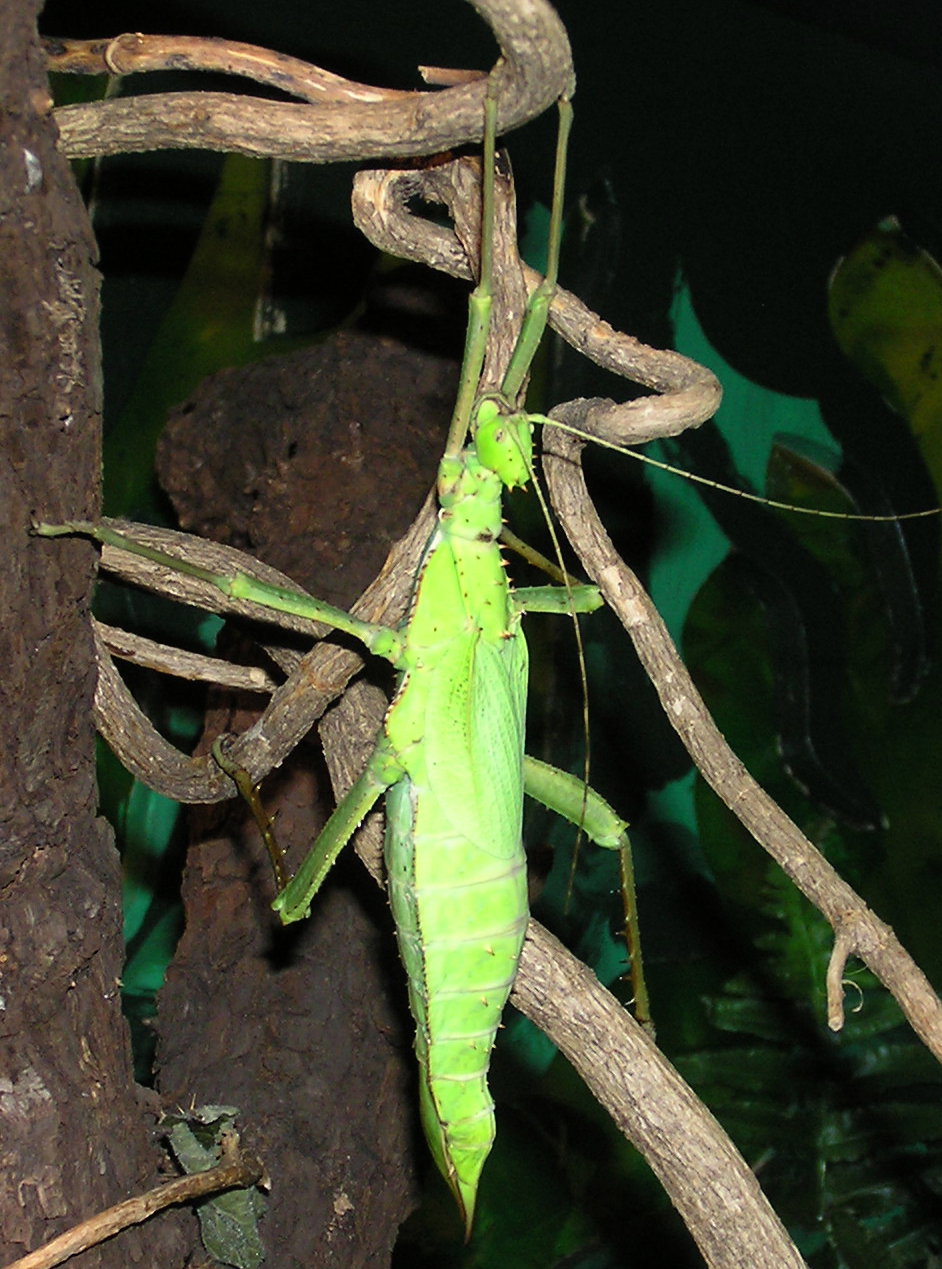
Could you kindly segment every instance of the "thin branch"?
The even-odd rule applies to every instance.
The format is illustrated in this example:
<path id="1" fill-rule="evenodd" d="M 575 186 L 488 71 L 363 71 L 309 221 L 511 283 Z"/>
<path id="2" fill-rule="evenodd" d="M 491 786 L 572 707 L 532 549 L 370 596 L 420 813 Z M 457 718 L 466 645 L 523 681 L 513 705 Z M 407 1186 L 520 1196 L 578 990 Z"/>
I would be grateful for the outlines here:
<path id="1" fill-rule="evenodd" d="M 482 138 L 485 82 L 480 79 L 435 93 L 419 92 L 394 96 L 377 88 L 374 99 L 319 100 L 296 104 L 217 92 L 188 92 L 139 96 L 59 107 L 55 112 L 63 150 L 70 158 L 169 148 L 197 148 L 311 162 L 388 158 L 432 154 Z M 497 81 L 501 130 L 509 131 L 541 113 L 572 83 L 573 73 L 566 31 L 547 0 L 468 0 L 491 27 L 502 54 L 493 74 Z M 251 75 L 254 67 L 262 82 L 269 83 L 274 61 L 243 53 L 247 46 L 232 46 L 228 56 L 237 73 Z M 119 66 L 128 53 L 124 36 L 118 41 L 96 41 Z M 325 73 L 312 67 L 305 91 Z M 293 68 L 295 83 L 304 77 Z"/>
<path id="2" fill-rule="evenodd" d="M 202 681 L 246 691 L 271 693 L 277 685 L 276 681 L 263 667 L 238 665 L 231 662 L 166 645 L 93 619 L 94 625 L 104 647 L 114 656 L 137 665 L 191 681 Z"/>
<path id="3" fill-rule="evenodd" d="M 42 40 L 49 72 L 118 76 L 164 70 L 223 73 L 243 77 L 311 103 L 368 103 L 412 99 L 412 93 L 356 83 L 306 62 L 266 48 L 218 38 L 126 33 L 110 39 L 86 40 L 47 38 Z"/>
<path id="4" fill-rule="evenodd" d="M 259 1183 L 265 1175 L 264 1167 L 254 1155 L 238 1148 L 237 1134 L 230 1134 L 234 1141 L 223 1138 L 220 1163 L 216 1167 L 179 1178 L 109 1208 L 82 1222 L 63 1234 L 9 1265 L 5 1269 L 49 1269 L 82 1252 L 105 1241 L 129 1226 L 140 1224 L 168 1206 L 188 1203 L 232 1188 L 248 1188 Z"/>
<path id="5" fill-rule="evenodd" d="M 511 999 L 565 1054 L 622 1133 L 636 1146 L 654 1171 L 712 1269 L 797 1269 L 805 1264 L 752 1172 L 727 1134 L 638 1023 L 598 981 L 594 974 L 539 924 L 531 919 Z"/>
<path id="6" fill-rule="evenodd" d="M 545 470 L 553 504 L 583 565 L 623 623 L 670 720 L 705 780 L 833 927 L 841 949 L 862 959 L 898 1001 L 911 1026 L 938 1060 L 942 1061 L 942 1002 L 889 926 L 880 920 L 745 769 L 713 721 L 656 608 L 631 570 L 618 556 L 595 511 L 586 488 L 579 459 L 582 443 L 558 428 L 547 428 L 544 438 Z M 577 410 L 567 407 L 550 412 L 562 422 L 572 423 Z M 836 1030 L 841 1017 L 832 997 L 830 1025 Z"/>

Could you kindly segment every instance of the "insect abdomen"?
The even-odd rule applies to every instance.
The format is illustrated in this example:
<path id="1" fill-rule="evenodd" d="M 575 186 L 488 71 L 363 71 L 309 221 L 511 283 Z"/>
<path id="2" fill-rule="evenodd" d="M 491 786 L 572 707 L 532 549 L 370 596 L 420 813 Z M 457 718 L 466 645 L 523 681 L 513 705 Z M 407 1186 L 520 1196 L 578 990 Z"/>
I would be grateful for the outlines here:
<path id="1" fill-rule="evenodd" d="M 407 777 L 388 796 L 387 866 L 390 892 L 402 959 L 407 971 L 411 1009 L 416 1020 L 416 1050 L 419 1063 L 423 1127 L 439 1167 L 454 1192 L 470 1229 L 479 1176 L 495 1138 L 494 1111 L 486 1080 L 495 1035 L 514 980 L 527 922 L 526 870 L 522 847 L 506 858 L 481 851 L 461 835 L 446 830 L 436 803 L 421 797 Z"/>

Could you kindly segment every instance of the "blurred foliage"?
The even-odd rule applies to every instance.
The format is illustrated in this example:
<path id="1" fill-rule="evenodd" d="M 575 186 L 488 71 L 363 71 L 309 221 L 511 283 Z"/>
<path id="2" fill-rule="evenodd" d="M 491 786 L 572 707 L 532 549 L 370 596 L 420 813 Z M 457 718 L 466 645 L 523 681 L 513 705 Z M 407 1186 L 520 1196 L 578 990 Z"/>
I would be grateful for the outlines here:
<path id="1" fill-rule="evenodd" d="M 757 958 L 750 968 L 730 978 L 708 1004 L 708 1015 L 721 1043 L 681 1057 L 677 1067 L 718 1116 L 756 1172 L 765 1191 L 811 1265 L 860 1269 L 878 1262 L 900 1269 L 929 1264 L 940 1243 L 939 1197 L 942 1186 L 942 1071 L 902 1018 L 898 1005 L 865 969 L 849 970 L 845 982 L 845 1026 L 837 1035 L 827 1029 L 823 984 L 833 939 L 829 925 L 774 868 L 769 867 L 758 910 L 767 927 L 756 939 Z"/>
<path id="2" fill-rule="evenodd" d="M 885 218 L 839 262 L 831 279 L 829 306 L 830 322 L 842 351 L 912 427 L 926 461 L 938 483 L 942 483 L 942 459 L 939 420 L 942 415 L 942 272 L 937 261 L 907 236 L 895 215 Z"/>

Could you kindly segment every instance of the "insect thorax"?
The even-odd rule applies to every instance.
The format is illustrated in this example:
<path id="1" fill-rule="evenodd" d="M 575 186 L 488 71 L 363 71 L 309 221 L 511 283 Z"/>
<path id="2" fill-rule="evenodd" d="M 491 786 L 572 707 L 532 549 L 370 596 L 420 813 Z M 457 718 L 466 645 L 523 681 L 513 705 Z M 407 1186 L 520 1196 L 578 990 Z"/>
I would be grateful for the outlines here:
<path id="1" fill-rule="evenodd" d="M 449 535 L 474 541 L 496 541 L 501 529 L 501 497 L 503 486 L 500 476 L 492 469 L 480 461 L 473 449 L 465 449 L 457 458 L 444 457 L 439 467 L 438 490 L 442 525 Z"/>

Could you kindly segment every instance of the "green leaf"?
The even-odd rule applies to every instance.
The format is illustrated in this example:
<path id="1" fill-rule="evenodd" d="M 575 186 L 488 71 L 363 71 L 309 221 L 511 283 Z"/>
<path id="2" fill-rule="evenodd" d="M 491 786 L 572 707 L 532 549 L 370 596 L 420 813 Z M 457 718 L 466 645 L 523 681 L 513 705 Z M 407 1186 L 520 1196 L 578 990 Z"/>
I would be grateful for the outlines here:
<path id="1" fill-rule="evenodd" d="M 199 1203 L 196 1208 L 204 1248 L 215 1260 L 239 1269 L 257 1269 L 266 1256 L 258 1231 L 258 1221 L 265 1209 L 265 1202 L 255 1186 L 242 1189 L 231 1190 Z M 207 1105 L 196 1109 L 184 1117 L 170 1117 L 168 1140 L 175 1159 L 187 1174 L 206 1171 L 218 1164 L 221 1134 L 232 1131 L 237 1111 L 233 1106 Z"/>
<path id="2" fill-rule="evenodd" d="M 886 218 L 840 261 L 831 278 L 828 312 L 836 338 L 844 352 L 920 434 L 926 432 L 942 411 L 942 271 L 936 261 L 907 237 L 895 216 Z"/>

